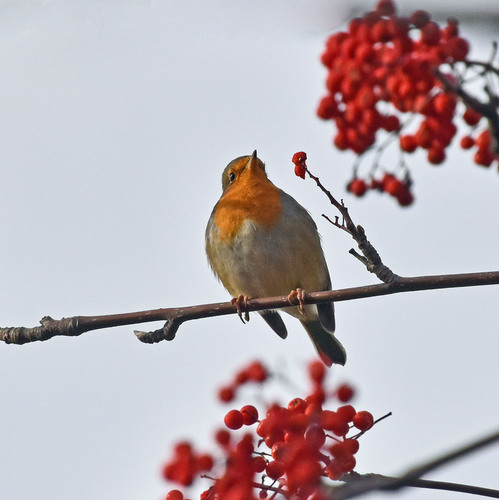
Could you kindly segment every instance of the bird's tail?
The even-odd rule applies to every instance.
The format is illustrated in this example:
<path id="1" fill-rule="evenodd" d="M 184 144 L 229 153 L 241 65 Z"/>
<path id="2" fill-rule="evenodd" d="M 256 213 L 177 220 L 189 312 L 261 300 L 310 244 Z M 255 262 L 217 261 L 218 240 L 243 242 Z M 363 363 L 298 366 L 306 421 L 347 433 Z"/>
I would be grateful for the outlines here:
<path id="1" fill-rule="evenodd" d="M 344 365 L 346 361 L 346 352 L 343 346 L 336 338 L 333 333 L 330 333 L 324 329 L 319 319 L 311 321 L 301 320 L 302 324 L 309 335 L 321 359 L 327 366 L 331 366 L 333 363 L 337 364 Z"/>

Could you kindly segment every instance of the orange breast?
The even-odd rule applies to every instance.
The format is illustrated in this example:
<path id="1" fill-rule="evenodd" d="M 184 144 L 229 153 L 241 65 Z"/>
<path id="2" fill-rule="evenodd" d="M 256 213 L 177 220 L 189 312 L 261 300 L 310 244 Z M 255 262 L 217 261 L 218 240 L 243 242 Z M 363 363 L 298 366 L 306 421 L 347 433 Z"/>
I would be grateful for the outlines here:
<path id="1" fill-rule="evenodd" d="M 280 190 L 269 181 L 263 172 L 247 172 L 238 179 L 236 183 L 228 188 L 217 204 L 214 216 L 214 222 L 218 229 L 219 240 L 230 242 L 237 234 L 246 219 L 250 219 L 259 225 L 268 229 L 272 227 L 278 220 L 282 210 Z"/>

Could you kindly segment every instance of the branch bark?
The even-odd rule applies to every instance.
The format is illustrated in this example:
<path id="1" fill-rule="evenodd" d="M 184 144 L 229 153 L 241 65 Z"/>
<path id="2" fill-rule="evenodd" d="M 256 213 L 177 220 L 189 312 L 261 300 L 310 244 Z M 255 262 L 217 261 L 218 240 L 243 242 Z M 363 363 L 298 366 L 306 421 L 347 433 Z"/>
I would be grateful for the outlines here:
<path id="1" fill-rule="evenodd" d="M 345 477 L 345 484 L 330 488 L 331 496 L 335 500 L 344 500 L 378 490 L 388 490 L 393 491 L 408 486 L 464 492 L 494 498 L 499 498 L 499 491 L 491 489 L 461 484 L 438 481 L 424 480 L 420 477 L 440 467 L 499 441 L 499 430 L 440 456 L 419 466 L 413 467 L 400 477 L 392 477 L 375 474 L 350 474 Z"/>
<path id="2" fill-rule="evenodd" d="M 165 308 L 128 313 L 96 316 L 77 316 L 56 320 L 46 316 L 40 321 L 41 325 L 32 328 L 20 327 L 0 328 L 0 341 L 11 344 L 23 344 L 31 342 L 48 340 L 56 336 L 78 336 L 89 331 L 119 326 L 137 324 L 161 320 L 166 322 L 163 328 L 150 332 L 134 331 L 139 340 L 145 343 L 155 343 L 165 340 L 173 340 L 179 327 L 183 322 L 196 319 L 233 314 L 237 312 L 235 305 L 230 302 L 223 302 L 183 307 Z M 399 277 L 393 282 L 329 291 L 305 293 L 305 302 L 311 304 L 327 302 L 337 302 L 406 292 L 437 289 L 468 287 L 499 284 L 499 271 L 474 273 L 412 277 Z M 290 301 L 287 295 L 283 296 L 249 300 L 246 307 L 247 312 L 268 309 L 278 309 L 300 304 L 295 298 Z"/>

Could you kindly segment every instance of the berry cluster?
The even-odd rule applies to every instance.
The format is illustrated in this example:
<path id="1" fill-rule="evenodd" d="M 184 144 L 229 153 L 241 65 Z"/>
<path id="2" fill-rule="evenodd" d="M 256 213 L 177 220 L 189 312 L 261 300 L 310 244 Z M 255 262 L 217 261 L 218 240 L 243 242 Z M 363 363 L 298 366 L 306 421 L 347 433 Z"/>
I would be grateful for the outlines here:
<path id="1" fill-rule="evenodd" d="M 376 10 L 350 21 L 347 31 L 335 33 L 327 40 L 322 62 L 328 69 L 326 84 L 328 94 L 322 98 L 317 111 L 318 116 L 326 120 L 333 119 L 338 129 L 333 143 L 340 150 L 349 149 L 360 155 L 374 145 L 380 130 L 391 133 L 392 138 L 398 137 L 400 150 L 410 154 L 419 148 L 425 150 L 429 162 L 436 165 L 445 161 L 447 148 L 456 134 L 455 116 L 460 113 L 467 124 L 476 126 L 482 117 L 475 111 L 462 105 L 458 107 L 458 99 L 451 85 L 459 85 L 456 63 L 465 62 L 470 46 L 459 34 L 457 21 L 451 20 L 443 27 L 433 21 L 427 11 L 417 10 L 408 18 L 398 16 L 393 0 L 379 0 Z M 477 146 L 476 163 L 487 166 L 499 158 L 494 155 L 492 145 L 479 135 L 475 139 L 468 137 L 463 147 Z M 380 189 L 391 194 L 384 186 L 383 180 L 362 183 L 357 177 L 348 186 L 352 193 L 361 196 L 370 188 Z M 410 132 L 406 132 L 408 125 L 401 122 L 401 118 L 410 114 L 416 126 Z M 401 196 L 395 195 L 401 205 L 409 205 L 413 198 L 406 193 Z M 405 188 L 399 185 L 395 191 L 409 190 L 410 182 L 401 181 Z"/>
<path id="2" fill-rule="evenodd" d="M 211 455 L 207 454 L 199 454 L 195 452 L 191 443 L 183 441 L 176 444 L 174 448 L 174 455 L 171 460 L 164 465 L 162 472 L 163 478 L 169 481 L 175 482 L 183 486 L 190 486 L 199 473 L 210 471 L 214 465 L 214 461 Z"/>
<path id="3" fill-rule="evenodd" d="M 269 377 L 266 369 L 261 362 L 255 361 L 238 371 L 233 380 L 230 384 L 223 387 L 219 390 L 218 397 L 220 401 L 226 403 L 231 401 L 235 398 L 237 390 L 242 386 L 251 382 L 262 383 Z"/>
<path id="4" fill-rule="evenodd" d="M 261 419 L 255 405 L 245 405 L 240 410 L 232 409 L 224 417 L 225 428 L 216 431 L 215 439 L 223 454 L 223 463 L 211 487 L 201 494 L 201 500 L 246 500 L 272 498 L 293 498 L 297 500 L 313 499 L 318 500 L 327 499 L 322 480 L 336 480 L 353 470 L 356 464 L 355 454 L 359 451 L 359 437 L 375 423 L 372 414 L 366 411 L 357 411 L 350 403 L 355 391 L 347 384 L 340 385 L 335 391 L 328 390 L 325 383 L 326 370 L 322 362 L 313 360 L 308 367 L 308 374 L 312 384 L 312 389 L 306 398 L 293 398 L 285 407 L 275 403 L 269 405 Z M 183 494 L 178 490 L 171 490 L 167 496 L 167 500 L 183 500 Z M 326 401 L 335 399 L 340 405 L 335 411 L 324 408 Z M 186 485 L 171 474 L 164 474 L 168 479 Z M 167 465 L 165 470 L 178 460 L 179 455 L 176 451 L 174 460 Z M 235 376 L 252 369 L 254 362 Z M 248 430 L 241 434 L 234 432 L 246 426 Z"/>

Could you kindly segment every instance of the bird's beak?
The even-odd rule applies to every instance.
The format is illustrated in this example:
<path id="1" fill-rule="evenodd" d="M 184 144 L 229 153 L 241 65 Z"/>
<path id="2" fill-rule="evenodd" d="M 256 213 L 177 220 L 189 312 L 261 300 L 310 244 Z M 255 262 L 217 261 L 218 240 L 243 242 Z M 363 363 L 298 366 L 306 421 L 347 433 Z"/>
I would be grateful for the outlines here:
<path id="1" fill-rule="evenodd" d="M 253 166 L 257 165 L 257 159 L 258 161 L 257 154 L 257 150 L 254 150 L 254 151 L 252 154 L 248 163 L 248 167 L 250 170 Z"/>

